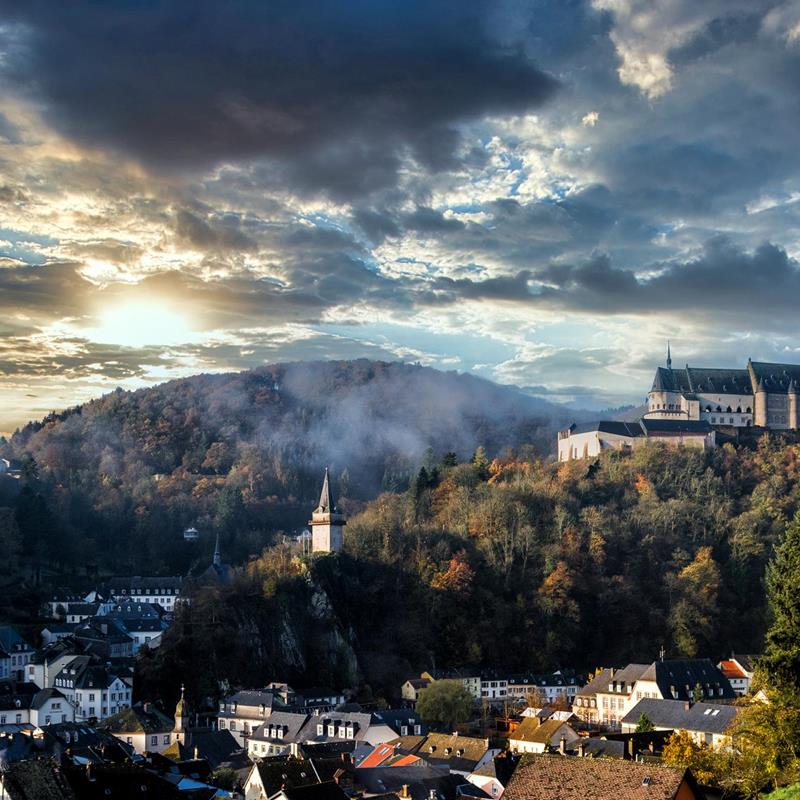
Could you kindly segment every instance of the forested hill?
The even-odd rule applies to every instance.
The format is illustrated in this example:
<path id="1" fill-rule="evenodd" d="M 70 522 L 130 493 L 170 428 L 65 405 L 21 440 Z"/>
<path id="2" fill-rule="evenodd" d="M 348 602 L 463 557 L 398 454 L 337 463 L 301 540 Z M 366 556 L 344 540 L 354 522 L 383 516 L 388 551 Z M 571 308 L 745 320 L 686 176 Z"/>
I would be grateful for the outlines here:
<path id="1" fill-rule="evenodd" d="M 351 500 L 366 500 L 385 490 L 403 490 L 425 457 L 439 459 L 449 451 L 464 459 L 482 444 L 491 456 L 510 446 L 546 453 L 552 449 L 555 430 L 581 414 L 475 377 L 408 364 L 361 361 L 281 364 L 235 374 L 201 375 L 130 393 L 119 391 L 25 427 L 0 452 L 26 465 L 27 495 L 15 501 L 26 556 L 56 557 L 59 564 L 88 559 L 138 571 L 185 569 L 188 556 L 180 532 L 191 524 L 202 531 L 198 559 L 219 531 L 228 558 L 235 562 L 261 550 L 275 530 L 292 531 L 304 524 L 318 489 L 323 466 L 330 465 L 338 492 Z"/>

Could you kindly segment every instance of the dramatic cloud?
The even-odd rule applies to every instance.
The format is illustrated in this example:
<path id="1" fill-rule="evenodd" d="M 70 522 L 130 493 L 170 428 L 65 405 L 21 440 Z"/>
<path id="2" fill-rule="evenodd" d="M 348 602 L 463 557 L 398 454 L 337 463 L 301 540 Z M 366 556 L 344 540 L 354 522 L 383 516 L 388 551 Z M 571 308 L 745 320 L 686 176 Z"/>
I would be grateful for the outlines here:
<path id="1" fill-rule="evenodd" d="M 361 356 L 406 359 L 463 370 L 526 388 L 531 393 L 595 408 L 640 402 L 669 337 L 678 360 L 739 367 L 748 357 L 800 361 L 795 302 L 800 293 L 800 105 L 800 3 L 796 0 L 494 0 L 417 2 L 168 2 L 0 0 L 0 429 L 120 386 L 131 388 L 203 370 L 239 369 L 274 360 Z"/>
<path id="2" fill-rule="evenodd" d="M 164 170 L 180 165 L 202 167 L 261 154 L 277 159 L 286 168 L 285 180 L 350 196 L 391 184 L 406 149 L 419 162 L 435 170 L 453 165 L 460 138 L 453 125 L 488 114 L 520 113 L 537 106 L 553 92 L 557 84 L 518 49 L 503 45 L 491 31 L 492 3 L 485 0 L 465 3 L 455 0 L 360 3 L 314 0 L 262 3 L 225 3 L 203 0 L 187 4 L 123 2 L 63 4 L 39 0 L 3 3 L 16 45 L 4 68 L 6 79 L 46 105 L 46 116 L 60 132 L 87 145 L 109 147 Z"/>

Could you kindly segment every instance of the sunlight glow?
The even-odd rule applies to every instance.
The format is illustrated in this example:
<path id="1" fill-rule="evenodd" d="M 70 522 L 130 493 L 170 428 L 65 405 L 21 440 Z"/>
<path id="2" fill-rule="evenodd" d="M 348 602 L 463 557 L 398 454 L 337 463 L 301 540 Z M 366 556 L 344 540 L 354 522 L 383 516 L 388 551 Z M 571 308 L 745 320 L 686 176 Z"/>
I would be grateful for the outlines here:
<path id="1" fill-rule="evenodd" d="M 174 345 L 190 341 L 193 337 L 191 329 L 183 316 L 158 303 L 132 303 L 108 309 L 99 315 L 99 326 L 85 329 L 80 333 L 95 342 L 130 347 L 138 347 L 160 345 Z"/>

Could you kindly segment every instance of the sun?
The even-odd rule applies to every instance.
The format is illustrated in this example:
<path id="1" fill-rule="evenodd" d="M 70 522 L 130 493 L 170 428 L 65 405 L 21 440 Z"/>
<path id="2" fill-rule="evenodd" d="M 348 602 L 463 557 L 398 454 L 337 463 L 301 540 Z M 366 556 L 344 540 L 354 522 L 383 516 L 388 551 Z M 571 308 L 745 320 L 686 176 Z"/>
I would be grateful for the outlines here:
<path id="1" fill-rule="evenodd" d="M 140 302 L 126 304 L 107 309 L 98 315 L 99 325 L 86 329 L 82 333 L 94 342 L 129 347 L 138 347 L 162 345 L 175 345 L 189 341 L 192 337 L 192 332 L 185 318 L 180 314 L 159 303 Z"/>

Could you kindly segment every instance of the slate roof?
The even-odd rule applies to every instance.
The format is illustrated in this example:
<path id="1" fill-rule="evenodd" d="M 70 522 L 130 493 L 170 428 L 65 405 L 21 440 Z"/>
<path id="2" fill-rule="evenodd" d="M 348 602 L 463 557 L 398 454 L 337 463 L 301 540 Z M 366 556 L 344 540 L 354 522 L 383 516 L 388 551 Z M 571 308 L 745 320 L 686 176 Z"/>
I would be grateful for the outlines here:
<path id="1" fill-rule="evenodd" d="M 753 655 L 733 654 L 730 660 L 735 660 L 741 667 L 749 673 L 753 673 L 755 670 L 755 665 L 759 656 Z"/>
<path id="2" fill-rule="evenodd" d="M 357 713 L 334 711 L 311 716 L 298 734 L 299 740 L 311 743 L 343 738 L 338 735 L 340 725 L 353 725 L 353 737 L 347 737 L 358 741 L 362 739 L 373 721 L 372 715 L 368 713 Z M 330 723 L 334 723 L 336 730 L 332 737 L 328 732 Z M 319 724 L 324 725 L 322 734 L 317 733 Z"/>
<path id="3" fill-rule="evenodd" d="M 413 710 L 407 709 L 386 709 L 374 712 L 374 717 L 383 722 L 399 734 L 402 726 L 407 726 L 413 733 L 413 727 L 417 725 L 421 726 L 421 731 L 423 735 L 428 733 L 428 727 L 418 715 Z"/>
<path id="4" fill-rule="evenodd" d="M 596 685 L 593 692 L 609 693 L 629 694 L 633 687 L 634 683 L 645 675 L 652 665 L 636 663 L 632 663 L 621 669 L 613 670 L 604 670 L 598 678 L 602 678 L 591 683 Z"/>
<path id="5" fill-rule="evenodd" d="M 382 767 L 356 770 L 358 784 L 364 788 L 368 794 L 400 793 L 404 786 L 408 786 L 408 792 L 413 800 L 429 800 L 431 791 L 436 792 L 436 796 L 448 800 L 455 800 L 458 787 L 467 782 L 464 776 L 448 773 L 446 767 L 417 765 L 408 767 Z"/>
<path id="6" fill-rule="evenodd" d="M 489 740 L 452 734 L 431 733 L 416 748 L 412 753 L 421 757 L 432 766 L 448 766 L 451 771 L 471 773 L 489 749 Z"/>
<path id="7" fill-rule="evenodd" d="M 0 647 L 7 653 L 32 651 L 34 648 L 26 641 L 19 634 L 12 626 L 0 626 Z"/>
<path id="8" fill-rule="evenodd" d="M 699 702 L 691 705 L 686 702 L 678 700 L 663 700 L 655 698 L 646 698 L 639 701 L 625 716 L 621 722 L 626 725 L 636 725 L 643 713 L 649 718 L 656 728 L 677 729 L 715 734 L 723 734 L 734 720 L 739 710 L 737 706 Z"/>
<path id="9" fill-rule="evenodd" d="M 179 576 L 151 577 L 131 576 L 133 577 L 119 577 L 111 578 L 107 585 L 109 591 L 116 594 L 125 589 L 127 595 L 130 595 L 130 590 L 161 589 L 180 589 L 184 578 Z"/>
<path id="10" fill-rule="evenodd" d="M 35 759 L 11 763 L 3 774 L 4 796 L 12 800 L 75 800 L 76 796 L 70 787 L 56 761 L 49 759 Z"/>
<path id="11" fill-rule="evenodd" d="M 254 767 L 258 774 L 266 796 L 270 797 L 279 791 L 283 787 L 289 788 L 319 783 L 314 767 L 308 759 L 300 759 L 292 757 L 283 757 L 275 759 L 264 759 L 256 763 Z"/>
<path id="12" fill-rule="evenodd" d="M 584 757 L 597 758 L 614 758 L 623 759 L 625 756 L 625 742 L 620 740 L 611 740 L 600 737 L 583 737 L 578 741 L 567 744 L 567 752 L 572 755 L 577 755 L 579 752 L 579 744 L 583 745 Z"/>
<path id="13" fill-rule="evenodd" d="M 610 420 L 605 420 L 570 426 L 570 430 L 574 434 L 593 432 L 602 432 L 621 436 L 636 437 L 644 435 L 639 423 Z"/>
<path id="14" fill-rule="evenodd" d="M 530 755 L 523 758 L 504 793 L 505 800 L 624 800 L 674 800 L 685 778 L 685 770 L 648 763 L 641 763 L 617 759 L 570 758 L 550 755 Z"/>
<path id="15" fill-rule="evenodd" d="M 321 783 L 316 783 L 302 786 L 288 787 L 281 791 L 289 800 L 349 800 L 348 796 L 340 786 L 332 781 Z"/>
<path id="16" fill-rule="evenodd" d="M 241 761 L 249 767 L 251 763 L 234 737 L 228 730 L 216 730 L 209 729 L 191 729 L 185 732 L 185 743 L 180 743 L 176 741 L 160 754 L 174 760 L 186 760 L 193 757 L 196 749 L 199 758 L 207 760 L 213 771 L 222 765 L 241 760 L 237 757 L 242 756 Z"/>
<path id="17" fill-rule="evenodd" d="M 684 369 L 670 369 L 662 367 L 657 368 L 651 391 L 668 391 L 686 394 L 691 393 L 707 393 L 745 395 L 753 393 L 752 384 L 748 370 L 743 369 L 696 368 L 688 366 Z"/>
<path id="18" fill-rule="evenodd" d="M 251 739 L 259 741 L 281 744 L 299 741 L 299 734 L 308 719 L 308 715 L 304 713 L 297 713 L 277 711 L 270 714 L 261 725 L 252 732 Z M 278 736 L 277 729 L 282 730 L 282 736 Z"/>
<path id="19" fill-rule="evenodd" d="M 104 720 L 98 725 L 98 729 L 118 735 L 144 733 L 168 733 L 174 730 L 174 721 L 152 705 L 146 712 L 140 703 L 132 707 L 125 708 L 116 714 Z"/>
<path id="20" fill-rule="evenodd" d="M 756 383 L 761 383 L 767 392 L 786 393 L 789 389 L 789 385 L 793 380 L 796 385 L 800 383 L 800 365 L 781 364 L 768 362 L 751 362 L 749 364 L 755 377 Z"/>
<path id="21" fill-rule="evenodd" d="M 660 434 L 672 435 L 677 434 L 683 434 L 706 435 L 711 432 L 712 428 L 708 422 L 704 420 L 670 419 L 664 419 L 642 418 L 639 423 L 646 436 L 657 436 Z"/>
<path id="22" fill-rule="evenodd" d="M 699 683 L 707 697 L 731 699 L 736 696 L 728 681 L 717 667 L 708 659 L 672 659 L 674 660 L 657 661 L 650 665 L 640 679 L 655 682 L 664 698 L 683 700 L 693 700 L 694 687 Z"/>
<path id="23" fill-rule="evenodd" d="M 611 668 L 603 668 L 593 679 L 577 690 L 576 697 L 594 697 L 598 691 L 606 691 L 610 680 Z"/>

